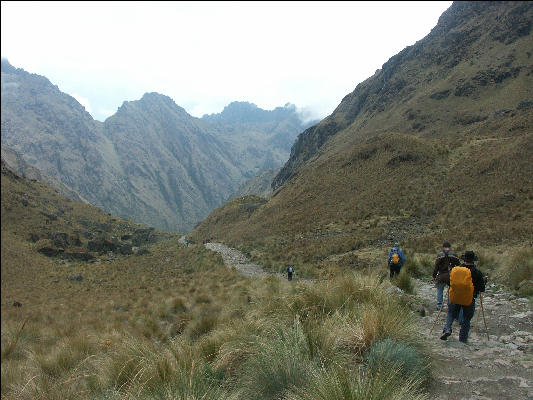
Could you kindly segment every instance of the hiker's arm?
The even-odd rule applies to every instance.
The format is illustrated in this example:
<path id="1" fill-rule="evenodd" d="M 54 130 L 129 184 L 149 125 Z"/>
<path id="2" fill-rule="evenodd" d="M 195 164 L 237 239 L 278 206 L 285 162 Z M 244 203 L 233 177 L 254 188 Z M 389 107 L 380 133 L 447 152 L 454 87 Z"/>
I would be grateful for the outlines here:
<path id="1" fill-rule="evenodd" d="M 436 279 L 437 273 L 438 272 L 441 259 L 442 258 L 438 257 L 437 258 L 435 262 L 433 273 L 432 275 L 434 280 Z"/>
<path id="2" fill-rule="evenodd" d="M 486 291 L 485 290 L 485 283 L 483 278 L 483 274 L 478 270 L 476 268 L 474 287 L 475 285 L 475 290 L 477 293 Z"/>

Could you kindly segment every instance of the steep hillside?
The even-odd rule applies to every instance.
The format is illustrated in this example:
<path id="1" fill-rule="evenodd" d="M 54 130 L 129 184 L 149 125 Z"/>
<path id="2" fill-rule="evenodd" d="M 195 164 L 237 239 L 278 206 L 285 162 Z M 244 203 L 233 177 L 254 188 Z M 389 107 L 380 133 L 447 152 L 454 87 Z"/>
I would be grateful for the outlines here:
<path id="1" fill-rule="evenodd" d="M 353 92 L 346 96 L 330 116 L 301 134 L 291 151 L 291 156 L 273 184 L 275 188 L 297 173 L 299 166 L 315 156 L 326 142 L 334 137 L 337 148 L 362 142 L 370 137 L 389 132 L 404 133 L 420 137 L 444 140 L 462 139 L 466 136 L 515 135 L 529 131 L 520 115 L 533 108 L 531 43 L 532 7 L 529 2 L 455 2 L 441 17 L 438 23 L 428 36 L 394 56 L 371 77 L 357 86 Z M 518 122 L 512 125 L 507 122 L 510 117 Z M 509 115 L 516 110 L 519 115 Z"/>
<path id="2" fill-rule="evenodd" d="M 374 76 L 357 86 L 354 92 L 345 97 L 332 115 L 301 134 L 291 151 L 291 157 L 274 180 L 273 187 L 277 189 L 270 200 L 260 207 L 241 207 L 241 216 L 232 222 L 233 204 L 215 211 L 195 232 L 199 236 L 214 237 L 247 249 L 260 249 L 275 262 L 284 263 L 302 262 L 320 264 L 339 256 L 354 259 L 359 248 L 384 247 L 399 239 L 413 249 L 435 250 L 444 238 L 463 244 L 521 244 L 530 242 L 533 235 L 533 132 L 533 79 L 532 36 L 533 5 L 527 2 L 503 3 L 453 3 L 428 36 L 390 59 Z"/>
<path id="3" fill-rule="evenodd" d="M 265 198 L 271 197 L 273 191 L 271 185 L 274 178 L 279 172 L 280 168 L 275 169 L 269 169 L 264 171 L 260 174 L 248 180 L 242 185 L 237 190 L 231 197 L 232 199 L 241 196 L 252 195 L 256 195 Z"/>
<path id="4" fill-rule="evenodd" d="M 10 262 L 20 266 L 20 258 L 27 259 L 34 257 L 49 257 L 67 260 L 92 261 L 103 255 L 108 258 L 108 252 L 112 253 L 111 257 L 118 257 L 133 254 L 143 247 L 169 236 L 154 229 L 112 216 L 91 205 L 79 203 L 65 198 L 47 184 L 20 176 L 8 167 L 2 159 L 1 176 L 2 193 L 1 212 L 2 248 L 8 251 L 14 247 L 24 249 L 24 254 L 14 253 Z"/>
<path id="5" fill-rule="evenodd" d="M 77 193 L 66 185 L 54 178 L 44 173 L 26 162 L 21 155 L 4 144 L 1 148 L 1 156 L 4 163 L 12 170 L 26 178 L 48 183 L 51 187 L 55 189 L 63 196 L 74 201 L 82 203 L 89 203 Z"/>
<path id="6" fill-rule="evenodd" d="M 45 78 L 14 67 L 2 59 L 2 146 L 7 146 L 22 155 L 24 161 L 70 187 L 89 202 L 115 215 L 125 217 L 169 231 L 187 231 L 216 207 L 222 204 L 247 179 L 267 169 L 281 166 L 287 160 L 294 137 L 308 126 L 302 124 L 294 106 L 281 107 L 268 112 L 248 103 L 233 103 L 221 113 L 199 119 L 191 116 L 168 97 L 155 93 L 147 93 L 138 101 L 125 102 L 114 115 L 103 123 L 94 120 L 74 98 L 63 93 Z"/>

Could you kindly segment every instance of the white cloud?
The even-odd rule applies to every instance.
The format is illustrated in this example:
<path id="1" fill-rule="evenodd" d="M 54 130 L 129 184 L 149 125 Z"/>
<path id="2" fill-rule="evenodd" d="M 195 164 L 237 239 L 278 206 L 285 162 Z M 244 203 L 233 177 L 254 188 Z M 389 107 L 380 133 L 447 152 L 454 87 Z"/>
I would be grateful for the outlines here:
<path id="1" fill-rule="evenodd" d="M 67 93 L 75 93 L 89 101 L 95 111 L 94 117 L 101 120 L 105 118 L 102 110 L 115 110 L 124 102 L 139 99 L 144 92 L 156 91 L 168 95 L 193 115 L 218 112 L 231 101 L 250 101 L 263 108 L 271 109 L 289 102 L 323 116 L 332 112 L 340 100 L 396 53 L 425 36 L 436 23 L 438 17 L 452 2 L 23 2 L 1 1 L 1 53 L 15 66 L 45 76 Z"/>

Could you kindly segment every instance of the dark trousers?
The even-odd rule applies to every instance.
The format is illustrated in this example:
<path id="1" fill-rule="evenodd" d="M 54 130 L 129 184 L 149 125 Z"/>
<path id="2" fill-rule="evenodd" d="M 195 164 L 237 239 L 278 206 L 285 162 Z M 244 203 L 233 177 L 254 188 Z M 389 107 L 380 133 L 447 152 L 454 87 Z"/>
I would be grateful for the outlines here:
<path id="1" fill-rule="evenodd" d="M 389 265 L 390 273 L 390 278 L 392 279 L 395 275 L 400 273 L 401 267 L 399 264 L 391 264 Z"/>
<path id="2" fill-rule="evenodd" d="M 444 327 L 443 331 L 451 332 L 454 319 L 457 319 L 461 310 L 463 311 L 463 316 L 460 329 L 459 336 L 459 340 L 465 342 L 467 341 L 470 328 L 470 322 L 474 314 L 475 310 L 475 302 L 473 301 L 470 305 L 466 306 L 460 305 L 455 304 L 451 302 L 448 303 L 448 309 L 446 323 Z"/>
<path id="3" fill-rule="evenodd" d="M 292 272 L 288 272 L 288 280 L 291 281 L 292 281 L 292 277 L 293 273 Z"/>

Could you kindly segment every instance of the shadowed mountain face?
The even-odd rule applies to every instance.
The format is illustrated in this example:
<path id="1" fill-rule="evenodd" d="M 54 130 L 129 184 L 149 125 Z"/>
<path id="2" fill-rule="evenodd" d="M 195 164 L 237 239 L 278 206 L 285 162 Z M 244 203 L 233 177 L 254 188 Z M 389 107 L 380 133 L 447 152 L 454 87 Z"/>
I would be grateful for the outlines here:
<path id="1" fill-rule="evenodd" d="M 62 92 L 45 78 L 13 67 L 6 60 L 2 60 L 2 144 L 21 154 L 26 162 L 73 189 L 89 202 L 113 214 L 169 231 L 188 231 L 214 208 L 220 205 L 247 179 L 269 168 L 277 168 L 286 161 L 295 138 L 305 127 L 299 119 L 294 106 L 289 105 L 270 111 L 263 110 L 250 103 L 232 103 L 220 114 L 213 114 L 200 119 L 191 116 L 168 97 L 157 93 L 147 93 L 138 101 L 124 102 L 117 112 L 103 123 L 94 120 L 74 98 Z"/>
<path id="2" fill-rule="evenodd" d="M 196 231 L 200 237 L 219 237 L 231 243 L 247 246 L 253 242 L 275 248 L 279 258 L 289 263 L 308 253 L 311 245 L 316 250 L 311 259 L 299 258 L 305 262 L 326 259 L 330 254 L 353 250 L 350 246 L 385 245 L 399 239 L 430 243 L 442 243 L 443 238 L 464 243 L 500 243 L 504 241 L 529 242 L 533 236 L 531 221 L 533 217 L 533 114 L 533 2 L 460 2 L 452 5 L 441 17 L 438 24 L 429 35 L 391 58 L 382 68 L 347 95 L 331 115 L 298 136 L 288 161 L 273 180 L 274 196 L 264 205 L 235 218 L 235 204 L 216 210 Z"/>

